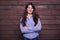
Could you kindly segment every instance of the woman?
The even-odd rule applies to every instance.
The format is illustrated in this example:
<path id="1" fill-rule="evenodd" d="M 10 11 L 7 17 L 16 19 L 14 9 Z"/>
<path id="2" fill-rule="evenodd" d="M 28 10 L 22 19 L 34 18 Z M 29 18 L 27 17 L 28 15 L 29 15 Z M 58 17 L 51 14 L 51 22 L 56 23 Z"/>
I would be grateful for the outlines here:
<path id="1" fill-rule="evenodd" d="M 42 30 L 41 29 L 41 24 L 39 16 L 36 14 L 35 7 L 32 3 L 28 3 L 25 8 L 25 11 L 23 17 L 21 17 L 20 22 L 20 28 L 23 35 L 23 40 L 38 40 L 39 35 L 38 31 Z"/>

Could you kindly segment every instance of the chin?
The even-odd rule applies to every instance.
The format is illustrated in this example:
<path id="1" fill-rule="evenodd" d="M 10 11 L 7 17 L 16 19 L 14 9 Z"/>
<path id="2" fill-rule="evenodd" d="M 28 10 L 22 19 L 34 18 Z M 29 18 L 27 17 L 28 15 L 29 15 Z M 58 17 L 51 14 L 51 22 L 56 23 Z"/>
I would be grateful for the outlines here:
<path id="1" fill-rule="evenodd" d="M 28 13 L 31 14 L 33 13 L 29 11 Z"/>
<path id="2" fill-rule="evenodd" d="M 33 13 L 28 13 L 31 14 Z"/>

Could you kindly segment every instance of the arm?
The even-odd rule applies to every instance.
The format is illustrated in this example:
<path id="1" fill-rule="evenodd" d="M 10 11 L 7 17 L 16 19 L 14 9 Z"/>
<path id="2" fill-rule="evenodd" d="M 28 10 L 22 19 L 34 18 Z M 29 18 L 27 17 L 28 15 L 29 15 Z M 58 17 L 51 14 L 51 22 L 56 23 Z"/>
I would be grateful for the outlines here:
<path id="1" fill-rule="evenodd" d="M 30 29 L 30 30 L 35 31 L 40 31 L 42 27 L 41 25 L 40 18 L 38 18 L 38 22 L 37 25 Z"/>
<path id="2" fill-rule="evenodd" d="M 26 29 L 23 27 L 22 23 L 21 23 L 20 24 L 20 28 L 22 33 L 26 33 L 33 32 L 33 31 Z M 22 19 L 21 17 L 20 22 L 21 22 Z"/>

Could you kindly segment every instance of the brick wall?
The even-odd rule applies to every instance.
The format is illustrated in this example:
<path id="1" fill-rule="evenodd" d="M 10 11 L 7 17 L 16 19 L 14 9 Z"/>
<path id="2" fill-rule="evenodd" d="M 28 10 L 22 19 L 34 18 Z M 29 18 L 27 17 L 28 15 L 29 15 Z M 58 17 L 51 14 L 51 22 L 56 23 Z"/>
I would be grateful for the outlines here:
<path id="1" fill-rule="evenodd" d="M 22 16 L 24 9 L 25 5 L 30 2 L 31 2 L 36 6 L 36 10 L 38 13 L 41 19 L 42 25 L 42 29 L 39 34 L 40 34 L 39 39 L 40 40 L 60 40 L 60 0 L 0 0 L 0 40 L 21 40 L 22 39 L 22 35 L 20 30 L 19 29 L 19 25 L 20 21 L 19 21 L 21 16 Z"/>

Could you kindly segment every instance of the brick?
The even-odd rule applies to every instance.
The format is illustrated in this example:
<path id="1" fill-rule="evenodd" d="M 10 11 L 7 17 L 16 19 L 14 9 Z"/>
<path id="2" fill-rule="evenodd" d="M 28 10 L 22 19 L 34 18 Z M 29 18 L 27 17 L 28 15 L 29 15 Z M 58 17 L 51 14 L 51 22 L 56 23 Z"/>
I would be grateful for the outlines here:
<path id="1" fill-rule="evenodd" d="M 55 5 L 48 5 L 49 10 L 51 10 L 55 9 Z"/>
<path id="2" fill-rule="evenodd" d="M 48 25 L 42 25 L 42 29 L 45 30 L 59 30 L 60 29 L 59 25 L 60 26 L 59 24 L 55 25 L 52 24 Z"/>
<path id="3" fill-rule="evenodd" d="M 5 37 L 1 37 L 1 39 L 0 40 L 16 40 L 18 38 L 13 38 Z"/>
<path id="4" fill-rule="evenodd" d="M 40 35 L 40 38 L 46 38 L 46 39 L 60 39 L 60 38 L 58 38 L 58 36 L 56 37 L 57 36 L 52 34 L 51 35 Z M 56 38 L 55 38 L 56 37 Z"/>
<path id="5" fill-rule="evenodd" d="M 6 15 L 20 15 L 23 13 L 24 9 L 24 7 L 22 6 L 0 6 L 0 11 L 1 9 L 0 14 L 1 16 Z M 3 11 L 4 11 L 4 12 L 3 13 Z M 20 14 L 20 13 L 21 13 L 21 14 Z"/>
<path id="6" fill-rule="evenodd" d="M 58 20 L 41 20 L 42 22 L 42 24 L 47 24 L 45 25 L 50 24 L 60 24 L 60 21 Z"/>
<path id="7" fill-rule="evenodd" d="M 60 16 L 40 16 L 41 20 L 60 20 Z"/>
<path id="8" fill-rule="evenodd" d="M 60 5 L 56 5 L 56 8 L 54 9 L 60 10 Z"/>
<path id="9" fill-rule="evenodd" d="M 60 16 L 60 10 L 51 10 L 51 14 L 53 15 Z"/>
<path id="10" fill-rule="evenodd" d="M 49 10 L 37 10 L 37 13 L 42 16 L 42 15 L 45 16 L 50 16 L 51 15 L 51 11 Z"/>
<path id="11" fill-rule="evenodd" d="M 0 27 L 0 31 L 14 31 L 18 29 L 16 28 L 20 27 L 15 25 L 7 26 L 9 25 L 5 26 L 4 25 Z"/>
<path id="12" fill-rule="evenodd" d="M 48 5 L 39 5 L 35 7 L 37 8 L 35 9 L 40 10 L 47 10 L 48 9 Z"/>
<path id="13" fill-rule="evenodd" d="M 48 35 L 54 34 L 58 34 L 60 32 L 57 30 L 42 30 L 41 29 L 40 34 L 48 34 L 46 35 L 50 34 Z"/>
<path id="14" fill-rule="evenodd" d="M 24 0 L 26 1 L 22 0 L 23 1 L 20 0 L 19 3 L 20 4 L 22 4 L 23 2 L 23 4 L 31 2 L 38 5 L 39 4 L 60 4 L 59 0 Z"/>
<path id="15" fill-rule="evenodd" d="M 11 6 L 15 5 L 13 6 L 18 5 L 18 2 L 16 1 L 0 1 L 0 6 L 6 6 L 13 5 Z"/>
<path id="16" fill-rule="evenodd" d="M 51 16 L 60 16 L 60 11 L 58 10 L 37 10 L 38 14 L 40 15 Z"/>
<path id="17" fill-rule="evenodd" d="M 3 5 L 8 6 L 10 5 L 15 6 L 20 5 L 24 5 L 30 2 L 31 2 L 37 5 L 38 4 L 60 4 L 59 0 L 27 0 L 23 1 L 25 0 L 21 0 L 15 1 L 17 0 L 13 0 L 9 1 L 0 1 L 0 5 L 5 6 Z"/>

